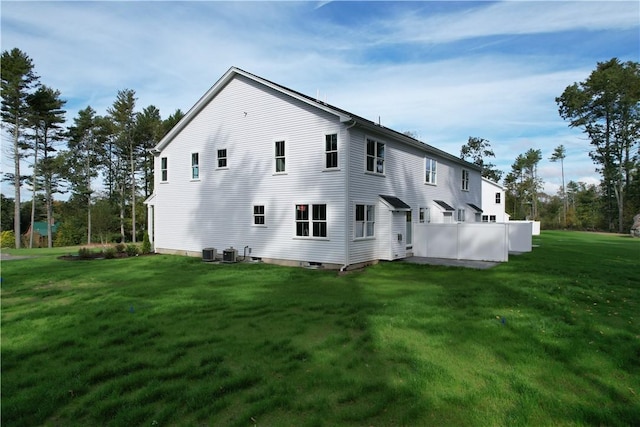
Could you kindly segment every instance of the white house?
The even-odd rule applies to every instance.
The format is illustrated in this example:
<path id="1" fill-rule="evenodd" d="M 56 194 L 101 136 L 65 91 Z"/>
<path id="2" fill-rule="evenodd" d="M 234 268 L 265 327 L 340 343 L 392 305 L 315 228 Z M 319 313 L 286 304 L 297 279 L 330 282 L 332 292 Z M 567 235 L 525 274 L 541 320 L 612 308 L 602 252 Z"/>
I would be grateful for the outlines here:
<path id="1" fill-rule="evenodd" d="M 499 184 L 483 177 L 482 180 L 482 214 L 481 216 L 482 222 L 496 222 L 501 223 L 509 221 L 509 216 L 505 211 L 505 188 Z"/>
<path id="2" fill-rule="evenodd" d="M 319 264 L 329 268 L 344 268 L 380 260 L 394 260 L 411 255 L 413 248 L 412 234 L 415 224 L 430 222 L 481 221 L 481 170 L 474 165 L 410 137 L 237 68 L 230 68 L 155 147 L 155 191 L 148 200 L 150 236 L 156 252 L 199 256 L 204 248 L 216 248 L 219 252 L 230 247 L 237 248 L 238 256 L 291 265 Z"/>

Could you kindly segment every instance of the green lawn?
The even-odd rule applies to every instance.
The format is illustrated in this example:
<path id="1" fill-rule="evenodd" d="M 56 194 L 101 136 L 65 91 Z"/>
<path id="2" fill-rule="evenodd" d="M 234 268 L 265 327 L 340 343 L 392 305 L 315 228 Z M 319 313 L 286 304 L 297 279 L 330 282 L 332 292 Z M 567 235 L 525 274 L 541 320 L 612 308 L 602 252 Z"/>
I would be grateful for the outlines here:
<path id="1" fill-rule="evenodd" d="M 584 233 L 546 232 L 534 239 L 535 250 L 487 271 L 386 262 L 345 276 L 326 271 L 253 264 L 210 265 L 193 258 L 158 256 L 96 261 L 61 262 L 55 255 L 66 251 L 29 252 L 45 256 L 2 263 L 1 323 L 2 343 L 2 425 L 117 426 L 217 425 L 226 426 L 495 426 L 566 425 L 630 426 L 640 424 L 640 239 Z"/>

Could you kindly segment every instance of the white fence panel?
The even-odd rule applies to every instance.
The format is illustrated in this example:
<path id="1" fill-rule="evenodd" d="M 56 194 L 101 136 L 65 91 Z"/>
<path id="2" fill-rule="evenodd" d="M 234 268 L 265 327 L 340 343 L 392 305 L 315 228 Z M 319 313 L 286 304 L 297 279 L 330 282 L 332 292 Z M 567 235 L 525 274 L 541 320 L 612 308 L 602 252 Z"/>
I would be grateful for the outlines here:
<path id="1" fill-rule="evenodd" d="M 533 223 L 530 221 L 511 221 L 508 223 L 509 231 L 509 251 L 516 252 L 532 252 L 532 243 Z"/>
<path id="2" fill-rule="evenodd" d="M 419 224 L 415 226 L 413 249 L 415 256 L 439 258 L 475 260 L 504 262 L 508 260 L 509 243 L 507 225 L 503 223 L 473 223 L 439 224 Z"/>

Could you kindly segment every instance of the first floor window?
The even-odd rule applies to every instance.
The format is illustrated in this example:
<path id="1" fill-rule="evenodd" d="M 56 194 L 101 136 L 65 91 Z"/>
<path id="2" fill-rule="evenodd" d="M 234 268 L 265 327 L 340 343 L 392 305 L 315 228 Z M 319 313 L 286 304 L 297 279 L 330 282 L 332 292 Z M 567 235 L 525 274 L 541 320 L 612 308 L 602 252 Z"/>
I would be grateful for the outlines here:
<path id="1" fill-rule="evenodd" d="M 265 206 L 263 205 L 254 205 L 253 208 L 253 214 L 254 222 L 253 220 L 254 225 L 265 225 Z"/>
<path id="2" fill-rule="evenodd" d="M 358 238 L 373 237 L 375 229 L 375 206 L 371 205 L 357 204 L 355 212 L 355 237 Z"/>
<path id="3" fill-rule="evenodd" d="M 218 164 L 218 168 L 226 168 L 227 166 L 227 150 L 225 149 L 218 149 L 217 152 Z"/>
<path id="4" fill-rule="evenodd" d="M 482 222 L 488 222 L 489 220 L 489 216 L 487 215 L 482 215 Z"/>
<path id="5" fill-rule="evenodd" d="M 192 152 L 191 157 L 192 178 L 193 179 L 198 179 L 199 177 L 199 153 L 193 153 Z"/>
<path id="6" fill-rule="evenodd" d="M 464 191 L 468 191 L 469 189 L 469 171 L 465 169 L 463 169 L 462 172 L 462 176 L 461 189 Z"/>
<path id="7" fill-rule="evenodd" d="M 495 202 L 496 204 L 500 204 L 501 202 L 501 194 L 500 192 L 496 192 L 495 195 Z"/>
<path id="8" fill-rule="evenodd" d="M 326 204 L 316 204 L 312 205 L 306 204 L 298 204 L 296 207 L 296 236 L 307 237 L 307 236 L 318 237 L 327 237 L 327 221 Z"/>
<path id="9" fill-rule="evenodd" d="M 422 223 L 429 223 L 430 221 L 430 209 L 428 208 L 420 207 L 419 210 L 419 222 Z"/>
<path id="10" fill-rule="evenodd" d="M 325 166 L 327 169 L 334 168 L 338 168 L 338 153 L 337 138 L 337 134 L 331 134 L 325 136 L 325 152 L 326 161 Z"/>
<path id="11" fill-rule="evenodd" d="M 373 173 L 384 174 L 385 144 L 369 138 L 367 138 L 366 143 L 366 170 Z"/>
<path id="12" fill-rule="evenodd" d="M 436 184 L 436 172 L 437 164 L 436 160 L 430 158 L 426 158 L 425 161 L 425 182 L 431 184 Z"/>
<path id="13" fill-rule="evenodd" d="M 161 179 L 163 182 L 168 180 L 168 161 L 167 157 L 162 157 L 161 160 Z"/>
<path id="14" fill-rule="evenodd" d="M 457 212 L 457 221 L 460 222 L 464 222 L 465 220 L 465 209 L 458 209 Z"/>
<path id="15" fill-rule="evenodd" d="M 494 215 L 490 215 L 489 218 L 489 222 L 496 222 L 496 216 Z"/>
<path id="16" fill-rule="evenodd" d="M 280 173 L 285 172 L 285 141 L 275 141 L 275 172 Z"/>

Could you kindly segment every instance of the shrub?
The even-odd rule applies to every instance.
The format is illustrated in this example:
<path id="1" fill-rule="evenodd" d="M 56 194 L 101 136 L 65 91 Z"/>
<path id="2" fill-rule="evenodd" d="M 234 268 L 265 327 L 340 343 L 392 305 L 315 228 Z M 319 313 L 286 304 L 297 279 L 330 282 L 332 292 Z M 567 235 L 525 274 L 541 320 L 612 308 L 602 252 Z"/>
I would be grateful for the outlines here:
<path id="1" fill-rule="evenodd" d="M 126 245 L 122 243 L 117 243 L 115 246 L 115 250 L 119 253 L 124 253 L 126 248 Z"/>
<path id="2" fill-rule="evenodd" d="M 143 236 L 143 241 L 141 250 L 142 254 L 147 254 L 151 253 L 151 244 L 149 238 L 149 236 L 147 232 L 145 232 Z"/>
<path id="3" fill-rule="evenodd" d="M 78 256 L 82 259 L 90 259 L 93 257 L 93 253 L 91 249 L 89 248 L 81 247 L 78 252 Z"/>
<path id="4" fill-rule="evenodd" d="M 83 240 L 86 241 L 86 231 L 79 223 L 72 221 L 66 221 L 61 224 L 58 229 L 53 238 L 54 242 L 54 246 L 59 247 L 72 246 L 80 244 Z"/>
<path id="5" fill-rule="evenodd" d="M 139 249 L 137 245 L 132 243 L 126 246 L 126 252 L 128 256 L 135 256 L 139 254 Z"/>
<path id="6" fill-rule="evenodd" d="M 5 248 L 14 248 L 15 246 L 15 235 L 13 231 L 6 230 L 8 231 L 2 231 L 1 234 L 0 241 L 1 239 L 0 246 L 0 247 Z"/>
<path id="7" fill-rule="evenodd" d="M 117 253 L 116 248 L 112 247 L 107 247 L 104 251 L 104 257 L 107 259 L 114 259 Z"/>

